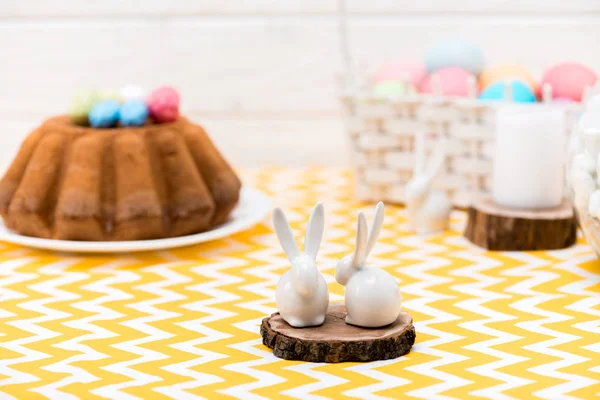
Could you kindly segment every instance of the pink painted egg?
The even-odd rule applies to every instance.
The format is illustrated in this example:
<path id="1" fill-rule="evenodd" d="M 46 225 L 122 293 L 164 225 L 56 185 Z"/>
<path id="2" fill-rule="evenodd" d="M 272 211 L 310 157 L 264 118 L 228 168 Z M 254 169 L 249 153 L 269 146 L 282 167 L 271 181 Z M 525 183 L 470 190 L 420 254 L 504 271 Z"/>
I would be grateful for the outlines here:
<path id="1" fill-rule="evenodd" d="M 541 85 L 547 84 L 551 85 L 553 98 L 567 98 L 576 101 L 581 101 L 585 86 L 591 87 L 597 82 L 598 78 L 596 72 L 580 63 L 570 62 L 565 62 L 554 66 L 545 71 L 542 80 Z"/>
<path id="2" fill-rule="evenodd" d="M 160 123 L 175 121 L 179 115 L 179 111 L 180 97 L 177 91 L 171 87 L 165 86 L 156 89 L 150 93 L 146 100 L 149 112 L 150 115 L 155 122 Z"/>
<path id="3" fill-rule="evenodd" d="M 473 76 L 469 71 L 456 67 L 448 67 L 444 68 L 441 68 L 425 78 L 419 87 L 420 92 L 425 93 L 433 93 L 434 89 L 434 81 L 438 78 L 441 92 L 440 95 L 467 97 L 469 94 L 469 79 Z"/>
<path id="4" fill-rule="evenodd" d="M 417 87 L 426 76 L 426 70 L 424 65 L 419 63 L 401 62 L 388 62 L 382 66 L 375 74 L 373 77 L 374 83 L 378 83 L 392 81 L 396 81 L 409 83 Z"/>

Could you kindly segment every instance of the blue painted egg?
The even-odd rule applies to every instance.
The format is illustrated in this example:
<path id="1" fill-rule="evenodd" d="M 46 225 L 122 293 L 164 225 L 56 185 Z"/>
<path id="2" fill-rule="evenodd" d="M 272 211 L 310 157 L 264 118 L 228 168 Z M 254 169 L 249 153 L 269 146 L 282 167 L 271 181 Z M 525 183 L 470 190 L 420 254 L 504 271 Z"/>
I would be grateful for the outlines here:
<path id="1" fill-rule="evenodd" d="M 473 43 L 464 40 L 456 39 L 447 39 L 436 42 L 427 52 L 425 58 L 425 62 L 428 73 L 432 73 L 439 69 L 449 67 L 457 67 L 468 71 L 475 75 L 479 75 L 483 71 L 485 64 L 483 52 L 480 47 Z"/>
<path id="2" fill-rule="evenodd" d="M 119 118 L 120 123 L 124 126 L 143 126 L 148 118 L 148 108 L 144 101 L 137 99 L 127 101 L 121 106 Z"/>
<path id="3" fill-rule="evenodd" d="M 515 80 L 510 82 L 512 94 L 512 101 L 524 103 L 535 102 L 536 98 L 534 93 L 528 85 L 520 81 Z M 478 98 L 484 100 L 504 100 L 507 89 L 507 82 L 501 81 L 490 85 L 482 91 Z"/>
<path id="4" fill-rule="evenodd" d="M 95 105 L 91 110 L 88 118 L 91 126 L 97 128 L 107 128 L 114 127 L 117 123 L 119 119 L 119 114 L 120 106 L 118 102 L 114 100 L 103 100 Z"/>

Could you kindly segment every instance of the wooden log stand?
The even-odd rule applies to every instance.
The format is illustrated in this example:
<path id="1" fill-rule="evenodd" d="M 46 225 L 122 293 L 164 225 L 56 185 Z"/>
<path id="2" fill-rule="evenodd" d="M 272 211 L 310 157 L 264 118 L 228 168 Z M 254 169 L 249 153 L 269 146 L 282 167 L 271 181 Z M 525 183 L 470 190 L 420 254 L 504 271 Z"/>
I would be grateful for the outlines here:
<path id="1" fill-rule="evenodd" d="M 343 304 L 331 303 L 324 323 L 319 327 L 294 328 L 285 322 L 278 312 L 264 319 L 260 329 L 263 340 L 263 344 L 272 349 L 275 356 L 289 360 L 335 363 L 349 361 L 370 361 L 390 359 L 399 357 L 408 353 L 414 344 L 416 335 L 412 322 L 412 317 L 403 311 L 395 322 L 382 328 L 363 328 L 346 324 L 345 319 L 346 313 Z"/>
<path id="2" fill-rule="evenodd" d="M 510 209 L 500 207 L 494 203 L 491 196 L 485 196 L 476 201 L 468 210 L 468 222 L 465 232 L 465 237 L 475 244 L 488 250 L 501 251 L 524 251 L 561 249 L 575 244 L 577 224 L 571 204 L 566 200 L 556 208 L 541 210 Z"/>

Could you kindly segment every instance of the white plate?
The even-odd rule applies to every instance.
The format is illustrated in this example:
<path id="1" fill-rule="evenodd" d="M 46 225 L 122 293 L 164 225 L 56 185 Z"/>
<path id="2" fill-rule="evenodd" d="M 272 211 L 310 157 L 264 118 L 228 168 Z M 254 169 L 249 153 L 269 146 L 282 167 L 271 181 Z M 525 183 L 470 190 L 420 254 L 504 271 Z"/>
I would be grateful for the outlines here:
<path id="1" fill-rule="evenodd" d="M 46 239 L 24 236 L 7 229 L 4 224 L 0 222 L 0 241 L 3 241 L 25 246 L 48 250 L 84 253 L 116 253 L 161 250 L 191 245 L 223 238 L 252 227 L 264 219 L 269 212 L 271 207 L 270 199 L 264 194 L 256 189 L 250 188 L 242 188 L 238 205 L 233 211 L 228 221 L 212 230 L 206 232 L 180 237 L 152 240 L 100 242 L 82 241 L 73 241 Z"/>

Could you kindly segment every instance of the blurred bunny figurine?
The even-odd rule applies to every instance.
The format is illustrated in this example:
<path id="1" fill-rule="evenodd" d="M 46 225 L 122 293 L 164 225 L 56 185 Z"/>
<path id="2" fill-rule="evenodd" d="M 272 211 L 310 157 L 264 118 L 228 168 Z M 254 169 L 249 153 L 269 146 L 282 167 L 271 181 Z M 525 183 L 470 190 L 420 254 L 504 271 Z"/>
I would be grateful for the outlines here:
<path id="1" fill-rule="evenodd" d="M 432 189 L 433 180 L 440 172 L 445 163 L 446 155 L 447 140 L 440 140 L 427 164 L 425 158 L 425 140 L 423 132 L 418 132 L 415 137 L 415 150 L 416 164 L 413 176 L 405 187 L 406 206 L 411 229 L 420 234 L 426 234 L 447 229 L 451 205 L 447 196 L 444 192 Z"/>
<path id="2" fill-rule="evenodd" d="M 381 327 L 393 323 L 398 317 L 401 310 L 401 296 L 396 279 L 389 273 L 379 268 L 365 266 L 366 259 L 376 243 L 383 223 L 384 213 L 384 206 L 381 202 L 376 205 L 375 216 L 369 233 L 364 213 L 360 212 L 358 218 L 356 246 L 354 254 L 346 256 L 337 263 L 335 278 L 337 282 L 345 286 L 345 305 L 347 313 L 346 323 L 363 327 Z"/>
<path id="3" fill-rule="evenodd" d="M 278 207 L 274 210 L 273 219 L 275 230 L 282 247 L 291 263 L 291 269 L 284 273 L 277 284 L 276 293 L 276 304 L 283 319 L 290 325 L 296 328 L 321 325 L 324 321 L 329 302 L 329 292 L 326 282 L 318 270 L 315 262 L 324 232 L 324 210 L 322 204 L 318 203 L 313 210 L 308 223 L 305 239 L 304 253 L 299 253 L 291 228 L 282 209 Z"/>

